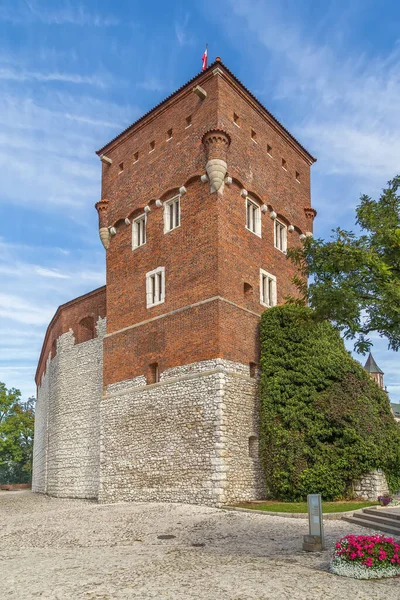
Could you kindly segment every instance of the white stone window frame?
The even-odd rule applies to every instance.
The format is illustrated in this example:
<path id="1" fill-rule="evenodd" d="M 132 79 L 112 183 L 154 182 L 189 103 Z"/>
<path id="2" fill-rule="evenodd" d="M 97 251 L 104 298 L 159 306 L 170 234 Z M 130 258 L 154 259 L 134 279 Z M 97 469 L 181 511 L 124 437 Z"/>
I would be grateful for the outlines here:
<path id="1" fill-rule="evenodd" d="M 274 247 L 280 251 L 285 254 L 287 253 L 287 226 L 281 221 L 275 218 L 274 223 Z"/>
<path id="2" fill-rule="evenodd" d="M 181 195 L 179 194 L 164 202 L 164 234 L 174 230 L 180 227 L 181 223 L 181 209 L 180 205 L 181 199 Z M 172 220 L 172 228 L 171 225 L 171 209 L 172 205 L 176 205 L 176 202 L 178 205 L 178 213 L 174 209 Z M 176 216 L 178 214 L 178 220 Z"/>
<path id="3" fill-rule="evenodd" d="M 132 221 L 132 251 L 146 244 L 147 240 L 147 216 L 145 212 L 137 217 Z M 139 238 L 138 225 L 140 222 L 144 222 L 144 241 L 139 244 Z"/>
<path id="4" fill-rule="evenodd" d="M 246 229 L 261 238 L 262 237 L 261 230 L 261 208 L 257 202 L 253 199 L 247 196 L 245 200 L 246 220 Z M 249 207 L 254 210 L 250 214 Z"/>
<path id="5" fill-rule="evenodd" d="M 151 271 L 146 273 L 146 308 L 156 306 L 165 302 L 165 267 L 158 267 Z"/>
<path id="6" fill-rule="evenodd" d="M 268 308 L 270 308 L 277 305 L 277 280 L 275 276 L 260 268 L 260 304 Z M 265 287 L 265 281 L 268 281 L 266 289 Z M 267 300 L 266 296 L 268 296 L 269 303 L 265 300 Z M 267 290 L 267 294 L 264 294 L 265 290 Z"/>

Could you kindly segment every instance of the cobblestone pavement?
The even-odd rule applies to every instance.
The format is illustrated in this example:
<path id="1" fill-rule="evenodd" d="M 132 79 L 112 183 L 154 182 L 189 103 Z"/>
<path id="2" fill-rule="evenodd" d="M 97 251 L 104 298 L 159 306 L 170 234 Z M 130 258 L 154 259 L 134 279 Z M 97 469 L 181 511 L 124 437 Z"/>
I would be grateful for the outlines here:
<path id="1" fill-rule="evenodd" d="M 301 551 L 302 537 L 307 531 L 307 521 L 303 520 L 227 511 L 204 507 L 180 504 L 148 503 L 101 505 L 86 501 L 50 498 L 28 492 L 0 492 L 0 596 L 5 599 L 104 599 L 166 599 L 259 600 L 263 599 L 320 600 L 371 600 L 375 599 L 398 600 L 400 596 L 400 578 L 375 581 L 359 581 L 335 576 L 327 572 L 329 557 L 336 539 L 350 532 L 363 534 L 369 531 L 341 521 L 326 521 L 325 528 L 328 551 L 310 554 Z M 162 540 L 158 536 L 176 536 Z"/>

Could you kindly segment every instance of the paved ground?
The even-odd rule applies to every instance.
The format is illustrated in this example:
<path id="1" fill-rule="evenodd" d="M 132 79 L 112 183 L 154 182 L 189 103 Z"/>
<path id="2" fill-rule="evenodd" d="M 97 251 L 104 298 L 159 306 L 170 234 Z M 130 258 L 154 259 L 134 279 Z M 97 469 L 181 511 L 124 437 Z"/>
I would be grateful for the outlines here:
<path id="1" fill-rule="evenodd" d="M 373 581 L 357 581 L 332 575 L 327 570 L 330 553 L 336 539 L 350 532 L 364 533 L 368 531 L 341 521 L 327 521 L 325 527 L 329 551 L 307 555 L 300 548 L 307 525 L 304 520 L 227 511 L 189 505 L 140 503 L 136 504 L 102 505 L 78 500 L 53 499 L 27 492 L 0 492 L 0 597 L 6 599 L 104 599 L 108 599 L 239 600 L 287 599 L 296 600 L 355 600 L 398 600 L 400 596 L 400 579 Z M 158 539 L 159 535 L 175 535 L 170 539 Z"/>

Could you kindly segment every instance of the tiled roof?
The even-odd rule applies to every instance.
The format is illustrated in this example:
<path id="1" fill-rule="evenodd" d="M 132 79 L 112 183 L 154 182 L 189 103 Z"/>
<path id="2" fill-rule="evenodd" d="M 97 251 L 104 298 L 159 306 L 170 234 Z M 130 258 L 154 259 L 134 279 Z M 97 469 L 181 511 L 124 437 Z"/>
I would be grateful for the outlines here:
<path id="1" fill-rule="evenodd" d="M 170 100 L 188 86 L 194 84 L 197 80 L 202 78 L 209 71 L 217 67 L 222 67 L 236 83 L 240 85 L 245 91 L 274 122 L 307 154 L 313 163 L 317 161 L 298 141 L 265 107 L 243 84 L 220 60 L 216 60 L 204 71 L 201 72 L 175 91 L 133 123 L 126 128 L 120 133 L 96 152 L 99 155 L 111 144 L 120 138 L 128 131 L 143 120 L 154 111 Z"/>
<path id="2" fill-rule="evenodd" d="M 384 374 L 384 372 L 379 368 L 374 359 L 371 353 L 369 353 L 369 355 L 364 367 L 367 372 L 371 373 L 375 373 Z"/>

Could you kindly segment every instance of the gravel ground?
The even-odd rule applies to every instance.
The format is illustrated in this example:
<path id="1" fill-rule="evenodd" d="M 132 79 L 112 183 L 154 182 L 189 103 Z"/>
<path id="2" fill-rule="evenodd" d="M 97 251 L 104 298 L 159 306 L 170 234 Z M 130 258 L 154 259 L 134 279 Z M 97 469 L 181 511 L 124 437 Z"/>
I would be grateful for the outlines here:
<path id="1" fill-rule="evenodd" d="M 400 600 L 400 578 L 375 581 L 358 581 L 333 575 L 328 572 L 328 562 L 335 540 L 349 532 L 366 534 L 368 530 L 340 521 L 327 521 L 324 525 L 328 550 L 320 553 L 306 553 L 301 550 L 303 534 L 307 533 L 307 523 L 302 520 L 220 510 L 211 508 L 179 504 L 149 503 L 101 505 L 87 501 L 51 498 L 26 492 L 0 492 L 0 597 L 10 599 L 134 599 L 259 600 L 263 599 L 320 600 L 370 600 L 375 599 Z M 172 539 L 159 539 L 159 535 L 174 535 Z"/>

